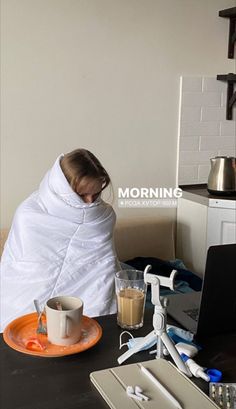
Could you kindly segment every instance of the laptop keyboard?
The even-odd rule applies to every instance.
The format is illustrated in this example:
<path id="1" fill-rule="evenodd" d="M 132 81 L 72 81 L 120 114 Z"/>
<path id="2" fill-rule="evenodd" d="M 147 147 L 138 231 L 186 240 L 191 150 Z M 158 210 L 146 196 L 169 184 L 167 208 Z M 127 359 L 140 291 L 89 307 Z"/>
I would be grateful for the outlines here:
<path id="1" fill-rule="evenodd" d="M 195 308 L 191 309 L 185 310 L 183 312 L 187 314 L 187 315 L 195 321 L 197 322 L 198 320 L 199 312 L 199 308 Z"/>

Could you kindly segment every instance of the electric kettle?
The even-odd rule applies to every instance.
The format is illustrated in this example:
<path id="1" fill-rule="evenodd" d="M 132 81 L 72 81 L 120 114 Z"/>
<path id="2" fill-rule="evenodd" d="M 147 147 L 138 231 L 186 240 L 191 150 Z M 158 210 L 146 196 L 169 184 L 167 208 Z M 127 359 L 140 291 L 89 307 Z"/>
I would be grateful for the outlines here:
<path id="1" fill-rule="evenodd" d="M 225 195 L 230 194 L 236 194 L 236 157 L 219 156 L 210 159 L 211 163 L 211 168 L 208 180 L 208 185 L 207 190 L 208 188 L 209 193 L 214 194 L 220 195 L 225 194 Z"/>

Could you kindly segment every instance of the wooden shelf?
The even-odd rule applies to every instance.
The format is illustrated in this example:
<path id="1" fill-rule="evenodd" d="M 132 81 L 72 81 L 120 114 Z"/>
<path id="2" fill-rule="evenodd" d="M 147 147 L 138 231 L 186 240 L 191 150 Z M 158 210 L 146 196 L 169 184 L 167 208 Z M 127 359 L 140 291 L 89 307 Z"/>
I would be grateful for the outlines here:
<path id="1" fill-rule="evenodd" d="M 234 58 L 234 53 L 236 37 L 236 7 L 232 7 L 234 8 L 231 8 L 219 11 L 219 16 L 225 18 L 229 18 L 229 28 L 228 47 L 228 58 Z"/>
<path id="2" fill-rule="evenodd" d="M 234 8 L 231 8 L 219 11 L 219 16 L 222 17 L 231 18 L 235 18 L 236 16 L 236 7 L 232 7 Z"/>
<path id="3" fill-rule="evenodd" d="M 232 114 L 233 106 L 236 101 L 236 91 L 234 91 L 234 85 L 236 82 L 236 74 L 230 73 L 228 74 L 223 74 L 217 75 L 217 80 L 223 81 L 227 82 L 227 94 L 226 113 L 226 118 L 227 120 L 231 120 L 232 118 Z"/>
<path id="4" fill-rule="evenodd" d="M 236 74 L 232 73 L 228 73 L 230 74 L 217 75 L 217 80 L 225 81 L 230 82 L 234 82 L 232 83 L 236 82 Z"/>

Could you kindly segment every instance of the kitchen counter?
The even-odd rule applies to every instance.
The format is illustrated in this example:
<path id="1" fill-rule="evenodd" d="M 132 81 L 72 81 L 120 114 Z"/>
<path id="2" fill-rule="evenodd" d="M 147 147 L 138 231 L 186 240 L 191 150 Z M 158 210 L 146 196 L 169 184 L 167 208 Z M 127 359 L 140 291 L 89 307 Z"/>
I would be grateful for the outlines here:
<path id="1" fill-rule="evenodd" d="M 183 193 L 182 198 L 202 204 L 211 207 L 231 208 L 235 209 L 236 207 L 236 195 L 213 195 L 208 192 L 207 188 L 207 184 L 199 184 L 195 185 L 180 185 L 181 190 L 182 188 Z"/>

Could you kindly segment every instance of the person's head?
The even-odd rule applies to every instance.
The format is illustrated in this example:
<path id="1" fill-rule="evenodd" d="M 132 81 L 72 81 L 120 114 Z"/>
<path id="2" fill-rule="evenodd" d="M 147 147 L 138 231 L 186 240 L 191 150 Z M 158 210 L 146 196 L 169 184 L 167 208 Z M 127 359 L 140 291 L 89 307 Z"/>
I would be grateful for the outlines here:
<path id="1" fill-rule="evenodd" d="M 85 149 L 78 149 L 66 154 L 62 157 L 60 162 L 61 168 L 68 182 L 73 190 L 82 198 L 85 203 L 91 203 L 95 201 L 100 194 L 102 190 L 108 186 L 110 182 L 110 178 L 108 174 L 97 158 L 89 151 Z"/>

